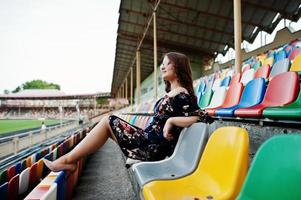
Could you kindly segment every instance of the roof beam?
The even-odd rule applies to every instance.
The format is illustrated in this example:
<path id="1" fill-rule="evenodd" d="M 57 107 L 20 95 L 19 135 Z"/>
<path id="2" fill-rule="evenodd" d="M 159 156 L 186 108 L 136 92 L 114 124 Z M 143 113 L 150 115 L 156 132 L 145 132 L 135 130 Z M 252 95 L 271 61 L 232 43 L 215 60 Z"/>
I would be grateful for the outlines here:
<path id="1" fill-rule="evenodd" d="M 158 33 L 159 32 L 168 33 L 179 36 L 183 37 L 192 38 L 196 40 L 208 42 L 222 45 L 230 45 L 230 43 L 228 43 L 226 44 L 219 41 L 217 41 L 201 37 L 192 35 L 185 34 L 179 33 L 175 31 L 169 30 L 167 29 L 157 28 Z M 141 24 L 128 21 L 124 20 L 121 20 L 122 23 L 124 23 L 136 26 L 143 27 L 143 25 Z M 158 42 L 160 39 L 161 38 L 158 38 Z M 231 36 L 233 36 L 232 33 Z M 122 31 L 121 29 L 120 31 Z"/>
<path id="2" fill-rule="evenodd" d="M 180 42 L 174 43 L 176 42 L 168 40 L 164 40 L 160 39 L 162 40 L 158 40 L 159 46 L 167 48 L 171 50 L 177 50 L 181 52 L 186 52 L 192 54 L 199 55 L 208 55 L 212 56 L 214 54 L 212 54 L 209 52 L 208 52 L 201 47 L 199 47 L 195 48 L 187 45 L 188 44 L 182 43 L 178 43 Z M 126 31 L 120 31 L 119 34 L 123 35 L 123 36 L 135 38 L 137 37 L 137 34 Z M 146 37 L 146 44 L 152 44 L 152 37 Z"/>
<path id="3" fill-rule="evenodd" d="M 162 2 L 161 5 L 166 5 L 172 7 L 178 8 L 179 9 L 183 9 L 188 11 L 197 12 L 199 14 L 200 14 L 225 20 L 225 21 L 229 21 L 233 22 L 234 20 L 234 18 L 232 17 L 224 16 L 216 14 L 203 11 L 199 10 L 195 8 L 182 6 L 177 4 L 173 4 L 168 2 Z M 265 27 L 264 27 L 259 24 L 254 23 L 242 20 L 242 23 L 247 25 L 251 25 L 255 27 L 257 27 L 256 26 L 262 30 L 263 30 L 267 31 Z"/>

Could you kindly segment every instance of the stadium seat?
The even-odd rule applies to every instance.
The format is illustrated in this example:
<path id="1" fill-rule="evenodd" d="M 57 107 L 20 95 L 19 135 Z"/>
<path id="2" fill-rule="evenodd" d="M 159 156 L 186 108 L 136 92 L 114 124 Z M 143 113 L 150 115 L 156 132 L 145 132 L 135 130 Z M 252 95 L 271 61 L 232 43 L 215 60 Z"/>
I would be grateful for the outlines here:
<path id="1" fill-rule="evenodd" d="M 275 58 L 274 63 L 276 63 L 276 62 L 281 60 L 287 58 L 285 50 L 281 50 L 279 51 L 275 54 Z"/>
<path id="2" fill-rule="evenodd" d="M 290 53 L 288 57 L 289 59 L 289 60 L 293 61 L 297 55 L 299 55 L 301 52 L 301 48 L 294 48 L 291 53 Z"/>
<path id="3" fill-rule="evenodd" d="M 274 119 L 289 119 L 293 120 L 297 119 L 301 119 L 301 93 L 299 90 L 299 94 L 297 98 L 293 103 L 283 106 L 273 107 L 269 107 L 265 109 L 264 108 L 263 115 L 264 117 Z"/>
<path id="4" fill-rule="evenodd" d="M 258 105 L 247 108 L 240 108 L 236 110 L 235 111 L 235 115 L 241 117 L 253 117 L 258 118 L 262 116 L 262 113 L 265 108 L 273 106 L 282 106 L 290 103 L 294 101 L 296 98 L 298 94 L 300 86 L 299 85 L 299 78 L 297 73 L 293 72 L 285 72 L 274 77 L 270 82 L 267 88 L 266 93 L 262 102 Z"/>
<path id="5" fill-rule="evenodd" d="M 237 73 L 233 75 L 230 82 L 229 86 L 233 85 L 232 84 L 240 82 L 241 77 L 241 73 Z"/>
<path id="6" fill-rule="evenodd" d="M 220 87 L 218 88 L 217 88 L 212 97 L 210 102 L 209 107 L 208 105 L 205 109 L 218 107 L 218 106 L 222 105 L 222 104 L 224 101 L 226 94 L 227 90 L 226 87 Z"/>
<path id="7" fill-rule="evenodd" d="M 57 184 L 55 183 L 53 183 L 49 189 L 45 194 L 42 199 L 45 200 L 56 200 L 57 198 Z"/>
<path id="8" fill-rule="evenodd" d="M 18 199 L 19 191 L 19 174 L 17 175 L 12 178 L 11 179 L 8 184 L 8 199 L 13 199 L 11 200 Z"/>
<path id="9" fill-rule="evenodd" d="M 207 76 L 206 82 L 207 80 L 206 87 L 205 91 L 207 91 L 211 89 L 215 79 L 215 77 L 216 76 L 212 75 L 208 77 Z"/>
<path id="10" fill-rule="evenodd" d="M 256 70 L 254 77 L 254 79 L 258 78 L 262 78 L 261 77 L 265 79 L 268 79 L 270 72 L 270 66 L 266 65 L 265 65 L 261 67 Z"/>
<path id="11" fill-rule="evenodd" d="M 29 176 L 29 189 L 33 189 L 35 187 L 39 180 L 38 177 L 37 172 L 38 174 L 37 169 L 37 163 L 35 163 L 30 167 Z"/>
<path id="12" fill-rule="evenodd" d="M 210 104 L 213 93 L 213 92 L 211 89 L 207 91 L 202 96 L 199 101 L 198 104 L 200 108 L 204 108 L 208 106 Z"/>
<path id="13" fill-rule="evenodd" d="M 195 169 L 203 152 L 205 146 L 207 142 L 209 135 L 209 131 L 207 125 L 203 123 L 195 123 L 189 127 L 184 129 L 181 133 L 176 146 L 174 152 L 170 158 L 161 161 L 151 162 L 143 162 L 133 165 L 132 169 L 135 175 L 136 180 L 140 189 L 147 183 L 154 180 L 161 180 L 176 179 L 192 173 Z"/>
<path id="14" fill-rule="evenodd" d="M 219 106 L 212 108 L 206 109 L 206 112 L 211 116 L 215 115 L 215 111 L 220 108 L 229 107 L 230 107 L 234 106 L 238 104 L 244 87 L 242 84 L 243 83 L 235 83 L 237 84 L 232 84 L 229 88 L 227 92 L 223 103 Z"/>
<path id="15" fill-rule="evenodd" d="M 15 176 L 15 165 L 11 166 L 7 169 L 7 181 L 8 181 Z"/>
<path id="16" fill-rule="evenodd" d="M 274 136 L 263 144 L 256 153 L 242 189 L 237 199 L 238 200 L 264 200 L 271 199 L 275 200 L 292 199 L 296 200 L 301 199 L 300 181 L 301 173 L 301 150 L 300 146 L 301 140 L 301 134 L 296 135 L 282 135 Z"/>
<path id="17" fill-rule="evenodd" d="M 0 185 L 0 195 L 1 199 L 5 200 L 8 199 L 8 182 L 5 182 L 7 183 L 2 183 L 4 184 Z"/>
<path id="18" fill-rule="evenodd" d="M 246 71 L 243 73 L 240 81 L 244 86 L 250 81 L 254 79 L 255 70 L 253 68 L 251 69 L 250 69 Z"/>
<path id="19" fill-rule="evenodd" d="M 27 164 L 27 162 L 25 158 L 22 162 L 22 171 L 28 167 Z"/>
<path id="20" fill-rule="evenodd" d="M 301 53 L 295 57 L 293 61 L 291 66 L 290 71 L 295 71 L 299 73 L 297 74 L 301 74 Z"/>
<path id="21" fill-rule="evenodd" d="M 255 71 L 256 70 L 260 67 L 262 66 L 260 65 L 262 65 L 260 61 L 258 61 L 252 65 L 252 67 Z"/>
<path id="22" fill-rule="evenodd" d="M 250 68 L 251 70 L 251 68 L 250 64 L 246 64 L 242 66 L 242 71 L 241 69 L 242 73 L 243 73 L 249 70 Z"/>
<path id="23" fill-rule="evenodd" d="M 54 182 L 57 183 L 57 200 L 65 200 L 66 186 L 66 181 L 65 172 L 61 171 L 57 173 L 57 176 Z"/>
<path id="24" fill-rule="evenodd" d="M 221 79 L 218 78 L 217 80 L 216 78 L 213 84 L 211 89 L 214 91 L 216 91 L 221 85 Z"/>
<path id="25" fill-rule="evenodd" d="M 0 185 L 1 185 L 6 182 L 8 181 L 8 174 L 7 170 L 3 170 L 0 175 Z"/>
<path id="26" fill-rule="evenodd" d="M 38 179 L 42 178 L 43 173 L 44 163 L 42 159 L 40 159 L 37 163 L 37 175 Z"/>
<path id="27" fill-rule="evenodd" d="M 216 130 L 209 139 L 199 163 L 197 169 L 190 175 L 174 180 L 163 180 L 150 182 L 144 185 L 142 191 L 145 200 L 166 200 L 173 199 L 171 200 L 196 199 L 235 199 L 239 192 L 244 180 L 248 167 L 248 163 L 249 157 L 248 153 L 249 147 L 249 142 L 247 130 L 237 127 L 223 127 Z"/>
<path id="28" fill-rule="evenodd" d="M 23 171 L 23 167 L 21 162 L 18 162 L 15 166 L 15 174 L 19 174 Z"/>
<path id="29" fill-rule="evenodd" d="M 19 194 L 23 194 L 24 193 L 28 190 L 29 182 L 29 178 L 30 168 L 27 168 L 21 172 L 19 179 Z"/>
<path id="30" fill-rule="evenodd" d="M 231 80 L 231 77 L 230 76 L 226 76 L 221 82 L 220 86 L 224 86 L 228 87 Z"/>
<path id="31" fill-rule="evenodd" d="M 262 101 L 266 90 L 266 84 L 265 79 L 261 78 L 259 78 L 251 81 L 246 85 L 242 93 L 240 101 L 237 105 L 232 107 L 226 108 L 222 108 L 215 111 L 215 115 L 219 116 L 232 117 L 234 116 L 234 111 L 239 108 L 245 108 L 257 105 L 258 104 Z"/>
<path id="32" fill-rule="evenodd" d="M 264 60 L 262 64 L 262 66 L 268 66 L 272 67 L 274 62 L 274 57 L 272 56 L 273 57 L 269 57 Z"/>
<path id="33" fill-rule="evenodd" d="M 204 80 L 201 80 L 199 84 L 198 85 L 196 93 L 199 94 L 203 94 L 206 88 L 206 85 Z"/>
<path id="34" fill-rule="evenodd" d="M 270 79 L 277 75 L 288 71 L 289 67 L 289 59 L 286 58 L 286 59 L 281 60 L 275 63 L 272 68 L 270 73 L 269 78 Z"/>
<path id="35" fill-rule="evenodd" d="M 26 163 L 27 167 L 32 167 L 30 166 L 34 163 L 31 161 L 31 156 L 28 156 L 26 159 Z"/>

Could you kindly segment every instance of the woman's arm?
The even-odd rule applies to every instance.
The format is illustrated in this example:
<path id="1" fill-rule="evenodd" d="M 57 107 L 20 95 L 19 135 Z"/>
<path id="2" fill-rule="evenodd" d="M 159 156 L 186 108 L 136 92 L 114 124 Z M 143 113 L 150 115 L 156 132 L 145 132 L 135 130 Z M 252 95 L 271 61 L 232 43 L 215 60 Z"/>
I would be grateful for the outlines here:
<path id="1" fill-rule="evenodd" d="M 163 129 L 163 133 L 164 137 L 168 140 L 171 140 L 173 137 L 171 131 L 173 126 L 184 127 L 185 127 L 189 126 L 197 121 L 199 117 L 197 116 L 191 116 L 189 117 L 171 117 L 167 120 Z"/>

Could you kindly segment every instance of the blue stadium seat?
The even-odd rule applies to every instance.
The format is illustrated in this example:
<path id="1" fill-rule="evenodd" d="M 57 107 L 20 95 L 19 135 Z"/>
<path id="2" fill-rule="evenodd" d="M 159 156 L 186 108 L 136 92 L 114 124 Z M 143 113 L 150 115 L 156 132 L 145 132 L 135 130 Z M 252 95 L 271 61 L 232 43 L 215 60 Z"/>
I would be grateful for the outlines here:
<path id="1" fill-rule="evenodd" d="M 5 183 L 0 186 L 0 195 L 1 199 L 5 200 L 8 199 L 8 182 Z"/>
<path id="2" fill-rule="evenodd" d="M 57 200 L 65 200 L 66 192 L 66 177 L 65 172 L 61 171 L 57 177 L 54 182 L 57 183 Z"/>
<path id="3" fill-rule="evenodd" d="M 285 59 L 280 60 L 274 64 L 272 68 L 270 73 L 269 78 L 270 79 L 279 74 L 285 72 L 287 72 L 289 68 L 289 59 L 285 58 Z"/>
<path id="4" fill-rule="evenodd" d="M 279 61 L 283 59 L 287 58 L 287 56 L 285 50 L 282 50 L 278 51 L 275 55 L 275 64 L 278 60 Z"/>
<path id="5" fill-rule="evenodd" d="M 228 76 L 224 78 L 221 82 L 220 86 L 224 86 L 228 87 L 230 83 L 231 79 L 231 78 L 232 77 Z"/>
<path id="6" fill-rule="evenodd" d="M 259 104 L 263 99 L 265 93 L 266 87 L 266 83 L 264 78 L 259 78 L 253 80 L 248 83 L 244 89 L 239 103 L 235 106 L 227 108 L 222 108 L 215 111 L 215 115 L 218 116 L 234 117 L 234 111 L 239 108 L 244 108 L 253 106 Z"/>

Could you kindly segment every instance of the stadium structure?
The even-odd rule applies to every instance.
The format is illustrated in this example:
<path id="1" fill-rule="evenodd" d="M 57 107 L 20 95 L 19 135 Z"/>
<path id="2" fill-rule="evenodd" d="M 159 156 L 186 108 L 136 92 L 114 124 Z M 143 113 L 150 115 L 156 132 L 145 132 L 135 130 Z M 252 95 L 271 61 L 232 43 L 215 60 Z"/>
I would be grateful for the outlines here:
<path id="1" fill-rule="evenodd" d="M 196 94 L 199 106 L 215 119 L 213 124 L 197 123 L 183 129 L 172 156 L 161 161 L 149 162 L 127 159 L 111 141 L 90 157 L 81 159 L 75 172 L 69 173 L 62 171 L 55 173 L 51 172 L 45 167 L 41 158 L 54 160 L 68 152 L 82 140 L 95 123 L 69 133 L 63 139 L 39 148 L 35 154 L 24 156 L 3 169 L 0 175 L 0 194 L 7 199 L 142 199 L 147 200 L 206 199 L 249 200 L 276 199 L 301 199 L 300 185 L 301 169 L 300 127 L 301 109 L 300 77 L 301 69 L 301 30 L 293 30 L 293 24 L 300 26 L 301 0 L 272 0 L 268 1 L 246 0 L 220 1 L 196 0 L 185 1 L 175 0 L 154 0 L 150 1 L 130 0 L 121 0 L 119 10 L 118 31 L 111 96 L 117 99 L 129 100 L 130 105 L 124 108 L 112 110 L 112 113 L 141 128 L 145 128 L 152 119 L 154 102 L 164 94 L 164 84 L 158 72 L 159 63 L 165 53 L 173 51 L 182 52 L 190 58 Z M 260 43 L 258 48 L 248 51 L 246 43 L 254 43 L 259 37 Z M 225 62 L 219 62 L 220 55 L 228 55 L 231 59 Z M 275 36 L 269 44 L 264 35 L 275 33 Z M 232 51 L 236 56 L 230 56 Z"/>

